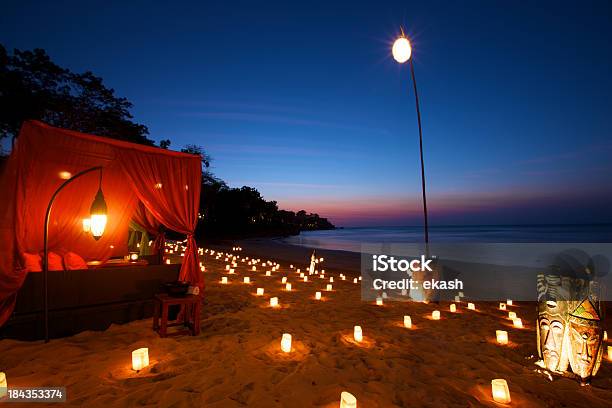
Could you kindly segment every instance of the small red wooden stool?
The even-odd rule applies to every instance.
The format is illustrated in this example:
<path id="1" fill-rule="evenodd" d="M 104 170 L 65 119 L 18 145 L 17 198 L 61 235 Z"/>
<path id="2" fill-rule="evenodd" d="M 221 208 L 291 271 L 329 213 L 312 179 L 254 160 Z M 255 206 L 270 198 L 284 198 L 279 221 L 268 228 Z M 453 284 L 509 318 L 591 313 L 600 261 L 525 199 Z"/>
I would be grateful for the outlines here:
<path id="1" fill-rule="evenodd" d="M 200 296 L 194 295 L 187 295 L 183 297 L 172 297 L 165 294 L 157 294 L 154 298 L 153 330 L 157 332 L 162 337 L 173 336 L 177 335 L 188 334 L 195 336 L 200 333 Z M 173 323 L 168 323 L 168 308 L 173 305 L 179 305 L 183 306 L 182 313 L 179 313 L 179 319 Z M 183 325 L 184 329 L 175 331 L 168 335 L 167 328 Z M 161 316 L 161 322 L 159 321 Z"/>

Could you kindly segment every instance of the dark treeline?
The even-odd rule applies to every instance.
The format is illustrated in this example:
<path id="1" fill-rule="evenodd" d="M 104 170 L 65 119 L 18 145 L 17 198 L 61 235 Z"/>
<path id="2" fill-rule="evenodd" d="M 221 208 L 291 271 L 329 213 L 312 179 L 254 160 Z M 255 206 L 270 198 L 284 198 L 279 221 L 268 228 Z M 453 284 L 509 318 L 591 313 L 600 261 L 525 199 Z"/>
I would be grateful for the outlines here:
<path id="1" fill-rule="evenodd" d="M 154 146 L 155 142 L 148 138 L 149 132 L 146 126 L 134 122 L 130 110 L 133 104 L 125 98 L 116 96 L 114 90 L 106 87 L 102 79 L 91 72 L 75 73 L 54 63 L 44 50 L 22 51 L 16 50 L 10 55 L 0 43 L 0 141 L 8 139 L 14 141 L 24 120 L 36 119 L 58 127 Z M 329 229 L 335 228 L 327 219 L 302 211 L 294 212 L 279 209 L 275 201 L 266 201 L 257 190 L 251 187 L 230 188 L 210 171 L 211 157 L 198 145 L 189 145 L 181 151 L 202 156 L 202 189 L 198 235 L 207 238 L 234 238 L 252 236 L 291 235 L 306 230 Z M 168 138 L 159 142 L 159 147 L 168 149 L 172 143 Z M 0 172 L 4 160 L 0 150 Z"/>

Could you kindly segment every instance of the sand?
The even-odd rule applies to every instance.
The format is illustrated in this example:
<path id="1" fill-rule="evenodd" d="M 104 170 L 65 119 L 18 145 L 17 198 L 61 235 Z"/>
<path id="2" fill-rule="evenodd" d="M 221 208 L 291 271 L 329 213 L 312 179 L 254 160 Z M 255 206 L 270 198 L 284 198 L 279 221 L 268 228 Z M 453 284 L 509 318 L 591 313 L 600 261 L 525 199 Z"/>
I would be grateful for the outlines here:
<path id="1" fill-rule="evenodd" d="M 67 338 L 43 342 L 0 341 L 0 371 L 5 371 L 10 387 L 67 386 L 68 402 L 62 406 L 106 407 L 110 406 L 215 407 L 339 407 L 340 392 L 348 391 L 357 397 L 358 407 L 445 407 L 499 406 L 491 400 L 490 381 L 496 377 L 508 380 L 513 406 L 546 407 L 609 407 L 612 400 L 612 362 L 605 360 L 591 387 L 582 387 L 574 380 L 557 378 L 552 382 L 534 366 L 536 351 L 535 304 L 520 302 L 510 308 L 523 319 L 525 329 L 514 329 L 495 303 L 476 302 L 477 311 L 468 311 L 466 303 L 458 303 L 458 313 L 450 314 L 448 303 L 433 304 L 388 302 L 382 306 L 360 300 L 359 285 L 351 282 L 358 270 L 349 267 L 355 254 L 321 251 L 328 276 L 334 276 L 333 292 L 325 292 L 327 281 L 311 276 L 308 282 L 301 282 L 288 264 L 305 269 L 307 249 L 271 247 L 265 257 L 265 242 L 261 241 L 251 249 L 263 260 L 282 260 L 280 270 L 266 278 L 264 267 L 253 273 L 242 262 L 227 285 L 220 284 L 226 262 L 206 256 L 203 260 L 207 267 L 205 297 L 201 319 L 202 333 L 196 337 L 186 336 L 162 339 L 152 331 L 150 319 L 112 326 L 104 332 L 86 332 Z M 149 347 L 150 366 L 137 373 L 131 370 L 131 351 L 141 347 Z M 293 334 L 293 351 L 287 354 L 279 350 L 282 333 Z M 510 342 L 508 346 L 496 345 L 495 334 L 496 329 L 508 330 Z M 363 328 L 364 342 L 356 343 L 352 338 L 354 324 Z M 288 276 L 294 288 L 291 292 L 284 291 L 281 276 Z M 277 296 L 282 307 L 275 309 L 268 306 L 270 296 Z M 412 317 L 413 329 L 402 327 L 404 314 Z M 440 310 L 442 317 L 438 322 L 430 319 L 432 310 Z M 324 292 L 321 302 L 313 298 L 316 290 Z M 257 286 L 265 289 L 264 297 L 255 296 Z M 250 276 L 251 284 L 242 283 L 243 276 Z M 347 275 L 347 281 L 339 280 L 339 272 Z M 243 254 L 248 256 L 249 248 L 243 243 Z M 609 318 L 606 329 L 612 333 Z"/>

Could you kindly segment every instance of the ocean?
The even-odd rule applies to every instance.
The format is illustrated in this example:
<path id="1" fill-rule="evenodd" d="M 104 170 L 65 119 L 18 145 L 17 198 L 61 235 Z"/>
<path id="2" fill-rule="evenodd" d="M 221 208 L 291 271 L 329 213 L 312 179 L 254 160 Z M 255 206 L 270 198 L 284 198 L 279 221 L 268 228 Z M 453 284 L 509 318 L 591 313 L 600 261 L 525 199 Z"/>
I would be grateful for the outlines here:
<path id="1" fill-rule="evenodd" d="M 433 226 L 429 228 L 430 242 L 435 243 L 612 243 L 612 224 L 595 224 L 593 225 L 484 225 L 462 226 Z M 387 227 L 347 228 L 323 231 L 306 231 L 296 236 L 283 238 L 282 241 L 291 244 L 314 248 L 360 252 L 363 244 L 392 243 L 419 243 L 423 241 L 423 226 L 408 226 L 406 227 Z"/>

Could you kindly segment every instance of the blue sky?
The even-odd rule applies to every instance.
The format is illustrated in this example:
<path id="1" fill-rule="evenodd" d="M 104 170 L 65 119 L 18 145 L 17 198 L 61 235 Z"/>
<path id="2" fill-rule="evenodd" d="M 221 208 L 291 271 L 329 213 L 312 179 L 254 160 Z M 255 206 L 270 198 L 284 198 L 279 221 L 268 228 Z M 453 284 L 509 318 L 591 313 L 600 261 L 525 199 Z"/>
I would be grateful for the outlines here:
<path id="1" fill-rule="evenodd" d="M 134 104 L 135 119 L 149 127 L 153 140 L 170 138 L 175 150 L 190 142 L 200 145 L 213 156 L 213 171 L 232 186 L 251 185 L 284 208 L 317 212 L 342 225 L 399 225 L 420 223 L 420 190 L 417 123 L 408 67 L 395 63 L 389 51 L 401 24 L 410 36 L 422 110 L 426 167 L 432 224 L 612 222 L 611 156 L 612 152 L 612 79 L 609 74 L 612 60 L 612 7 L 609 2 L 512 2 L 490 1 L 444 2 L 196 2 L 170 6 L 152 2 L 64 2 L 60 4 L 8 1 L 0 18 L 0 42 L 10 49 L 44 48 L 56 62 L 75 71 L 91 70 Z"/>

